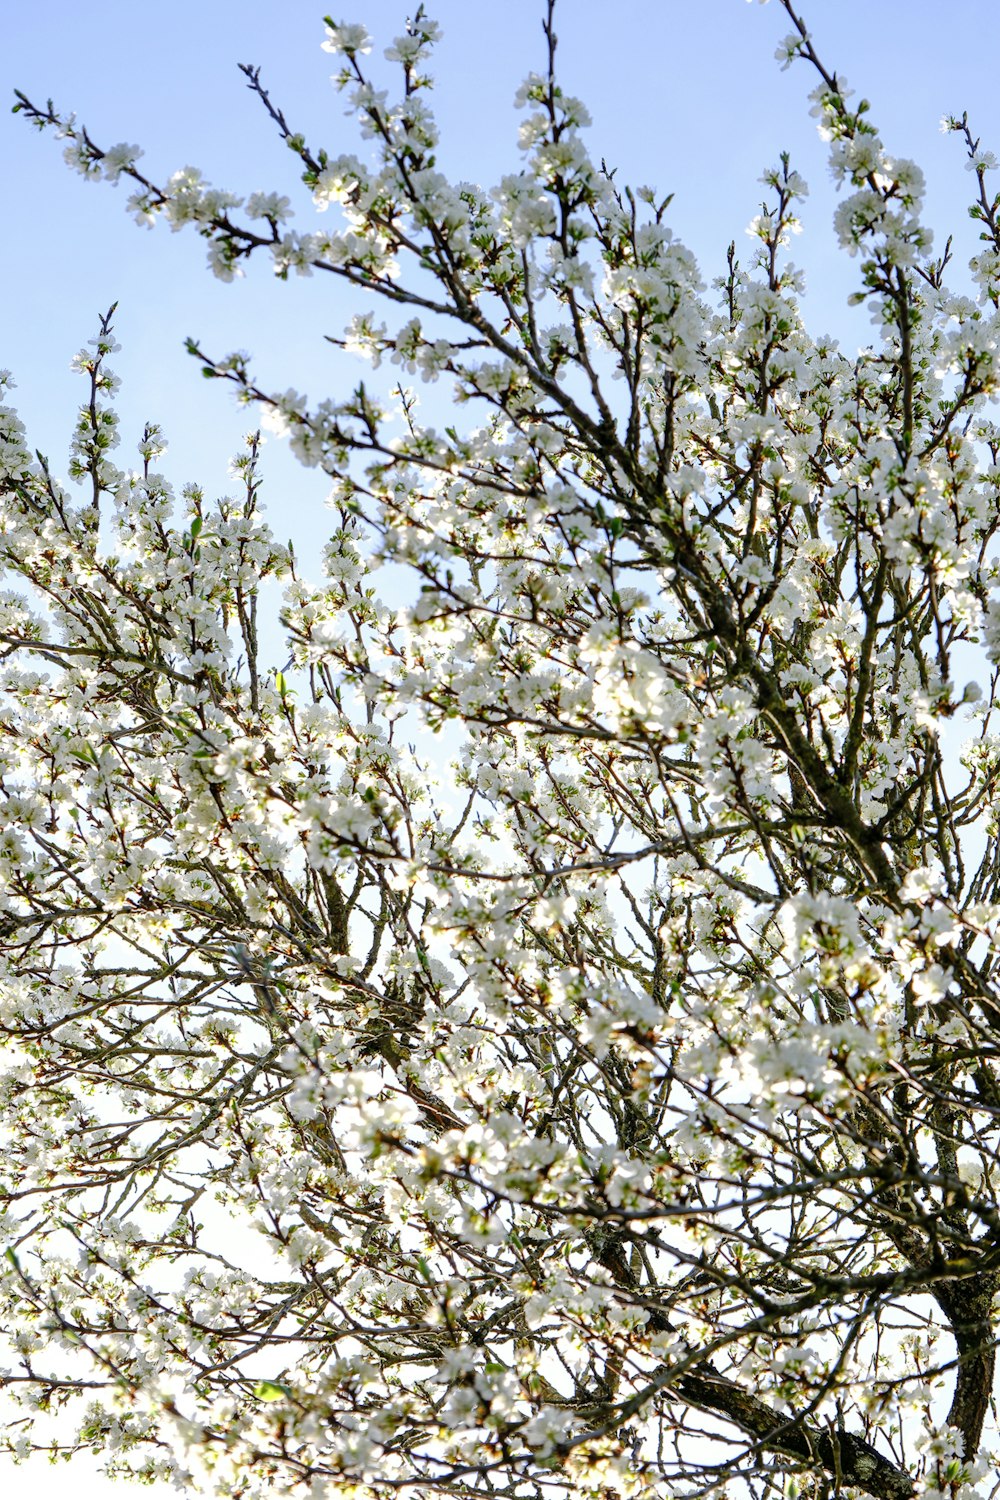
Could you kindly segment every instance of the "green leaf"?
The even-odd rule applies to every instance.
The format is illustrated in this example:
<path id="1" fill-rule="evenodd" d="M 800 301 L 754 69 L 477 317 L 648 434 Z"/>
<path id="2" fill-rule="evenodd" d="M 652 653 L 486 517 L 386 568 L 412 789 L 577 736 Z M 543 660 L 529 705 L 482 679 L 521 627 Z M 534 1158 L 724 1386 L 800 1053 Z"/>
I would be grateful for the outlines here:
<path id="1" fill-rule="evenodd" d="M 203 518 L 199 516 L 195 516 L 191 522 L 190 531 L 190 535 L 192 539 L 197 539 L 203 528 Z"/>
<path id="2" fill-rule="evenodd" d="M 254 1396 L 258 1399 L 264 1401 L 274 1401 L 284 1399 L 290 1399 L 292 1394 L 288 1387 L 280 1383 L 267 1380 L 262 1380 L 257 1382 L 254 1388 Z"/>

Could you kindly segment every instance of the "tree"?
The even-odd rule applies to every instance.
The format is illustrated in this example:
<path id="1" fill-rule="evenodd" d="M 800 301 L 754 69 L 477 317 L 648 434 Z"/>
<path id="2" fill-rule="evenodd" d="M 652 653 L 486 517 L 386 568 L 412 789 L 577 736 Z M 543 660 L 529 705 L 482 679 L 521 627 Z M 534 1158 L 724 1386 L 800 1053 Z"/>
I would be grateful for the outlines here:
<path id="1" fill-rule="evenodd" d="M 652 191 L 630 191 L 583 144 L 586 110 L 557 84 L 553 4 L 548 0 L 546 67 L 522 88 L 524 160 L 491 194 L 438 173 L 425 63 L 437 30 L 420 9 L 390 50 L 403 82 L 392 100 L 369 79 L 365 28 L 327 20 L 327 39 L 366 142 L 362 156 L 330 156 L 299 137 L 252 67 L 246 80 L 295 156 L 316 207 L 339 206 L 341 225 L 293 234 L 285 196 L 256 193 L 242 204 L 187 170 L 159 187 L 140 172 L 136 147 L 100 148 L 74 120 L 19 96 L 17 109 L 66 140 L 68 159 L 88 176 L 131 180 L 136 218 L 195 225 L 224 281 L 253 256 L 338 278 L 385 312 L 359 311 L 343 342 L 391 371 L 319 405 L 261 388 L 246 356 L 191 351 L 332 480 L 335 525 L 315 584 L 260 519 L 258 435 L 234 464 L 240 493 L 211 506 L 196 486 L 174 499 L 150 424 L 138 473 L 116 468 L 112 310 L 77 363 L 89 386 L 73 439 L 74 500 L 2 409 L 2 942 L 5 1280 L 10 1446 L 96 1447 L 117 1471 L 194 1483 L 224 1495 L 622 1495 L 857 1491 L 884 1500 L 973 1496 L 988 1472 L 1000 1242 L 1000 997 L 993 946 L 1000 924 L 998 683 L 1000 431 L 989 415 L 998 380 L 1000 200 L 987 185 L 996 161 L 956 119 L 977 188 L 974 296 L 948 291 L 949 248 L 933 259 L 915 164 L 889 156 L 867 114 L 823 63 L 791 1 L 784 55 L 815 70 L 814 103 L 844 195 L 834 225 L 877 324 L 877 342 L 854 359 L 802 327 L 799 276 L 783 254 L 805 186 L 786 156 L 768 174 L 754 257 L 707 288 Z M 424 423 L 404 376 L 450 382 L 456 410 L 443 431 Z M 279 640 L 260 590 L 269 578 L 284 581 Z"/>

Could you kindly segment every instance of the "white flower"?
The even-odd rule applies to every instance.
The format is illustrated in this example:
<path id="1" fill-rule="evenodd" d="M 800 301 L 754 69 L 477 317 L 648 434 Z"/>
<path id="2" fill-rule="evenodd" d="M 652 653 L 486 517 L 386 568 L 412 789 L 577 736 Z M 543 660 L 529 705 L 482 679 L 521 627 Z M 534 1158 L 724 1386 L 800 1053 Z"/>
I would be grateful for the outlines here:
<path id="1" fill-rule="evenodd" d="M 106 150 L 101 158 L 100 167 L 108 181 L 117 182 L 122 172 L 127 168 L 133 167 L 137 159 L 144 154 L 138 146 L 121 143 Z"/>
<path id="2" fill-rule="evenodd" d="M 326 24 L 326 37 L 321 45 L 323 50 L 336 55 L 340 54 L 350 57 L 371 52 L 371 40 L 364 25 L 357 23 L 342 23 L 335 25 Z"/>

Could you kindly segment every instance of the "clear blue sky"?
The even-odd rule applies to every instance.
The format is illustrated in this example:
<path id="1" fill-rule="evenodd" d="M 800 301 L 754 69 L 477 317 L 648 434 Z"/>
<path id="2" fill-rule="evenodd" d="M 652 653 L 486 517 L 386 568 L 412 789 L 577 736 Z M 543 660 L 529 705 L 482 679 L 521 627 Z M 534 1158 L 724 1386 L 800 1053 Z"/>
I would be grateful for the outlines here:
<path id="1" fill-rule="evenodd" d="M 336 395 L 356 376 L 321 339 L 355 311 L 323 278 L 276 283 L 262 261 L 243 282 L 224 287 L 204 270 L 204 245 L 194 234 L 139 231 L 123 212 L 125 192 L 85 183 L 62 165 L 60 144 L 8 115 L 0 117 L 0 151 L 6 184 L 6 225 L 1 244 L 0 361 L 18 377 L 17 400 L 33 437 L 61 470 L 82 382 L 68 371 L 70 357 L 93 332 L 97 313 L 118 298 L 125 464 L 146 416 L 160 420 L 172 442 L 168 470 L 178 484 L 195 478 L 211 493 L 226 489 L 226 463 L 248 421 L 219 384 L 208 385 L 183 350 L 183 336 L 194 333 L 214 353 L 248 347 L 263 385 Z M 720 271 L 729 239 L 750 251 L 743 230 L 760 204 L 759 174 L 786 148 L 813 188 L 793 257 L 807 269 L 812 326 L 855 344 L 868 335 L 862 315 L 845 310 L 853 265 L 833 250 L 829 227 L 833 200 L 805 96 L 813 81 L 802 64 L 780 73 L 772 52 L 789 25 L 777 0 L 766 7 L 728 0 L 562 0 L 558 25 L 563 84 L 586 99 L 594 115 L 593 146 L 628 181 L 674 192 L 671 226 L 696 252 L 707 280 Z M 294 164 L 235 69 L 239 61 L 259 63 L 276 100 L 315 148 L 356 149 L 356 137 L 328 80 L 333 60 L 321 50 L 323 0 L 175 0 L 167 6 L 140 0 L 38 0 L 6 7 L 0 96 L 16 87 L 78 114 L 98 143 L 139 142 L 154 181 L 189 163 L 234 192 L 273 188 L 293 194 L 299 228 L 309 224 L 308 197 L 296 198 Z M 953 230 L 963 262 L 976 244 L 965 210 L 971 187 L 958 142 L 937 130 L 941 114 L 966 109 L 985 143 L 1000 151 L 1000 101 L 995 80 L 1000 47 L 1000 6 L 987 0 L 801 0 L 822 57 L 869 99 L 889 150 L 916 158 L 925 169 L 939 247 Z M 446 29 L 436 68 L 443 165 L 456 176 L 491 184 L 518 163 L 512 95 L 524 73 L 543 62 L 539 0 L 441 0 L 428 7 Z M 294 469 L 273 442 L 266 450 L 266 498 L 278 535 L 319 538 L 325 518 L 323 477 Z M 402 28 L 408 0 L 356 0 L 338 18 L 364 21 L 382 44 Z M 18 1480 L 40 1500 L 66 1491 L 68 1471 L 32 1465 Z M 72 1471 L 75 1500 L 122 1494 L 81 1467 Z"/>

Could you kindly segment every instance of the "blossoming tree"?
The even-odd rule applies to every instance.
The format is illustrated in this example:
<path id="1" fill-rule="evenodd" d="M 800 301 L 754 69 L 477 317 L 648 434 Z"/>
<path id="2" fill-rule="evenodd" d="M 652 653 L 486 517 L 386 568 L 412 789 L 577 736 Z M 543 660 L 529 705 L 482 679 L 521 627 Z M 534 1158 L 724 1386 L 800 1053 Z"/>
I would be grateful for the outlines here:
<path id="1" fill-rule="evenodd" d="M 65 490 L 4 407 L 0 427 L 0 684 L 3 1306 L 9 1446 L 102 1450 L 114 1470 L 232 1495 L 691 1496 L 715 1492 L 971 1496 L 990 1467 L 994 1295 L 1000 1286 L 1000 836 L 997 829 L 1000 435 L 989 414 L 999 377 L 1000 200 L 987 185 L 994 162 L 961 119 L 981 230 L 972 295 L 954 295 L 921 218 L 921 172 L 892 156 L 784 0 L 793 29 L 780 54 L 814 69 L 814 104 L 843 196 L 834 227 L 876 320 L 877 342 L 855 358 L 805 333 L 785 247 L 805 185 L 785 157 L 768 173 L 753 255 L 706 288 L 651 191 L 632 192 L 587 153 L 584 106 L 558 86 L 551 2 L 547 65 L 523 85 L 522 162 L 492 190 L 448 183 L 437 169 L 425 65 L 437 28 L 420 10 L 390 50 L 402 80 L 393 97 L 371 83 L 365 29 L 328 20 L 326 35 L 365 141 L 360 154 L 333 157 L 296 134 L 252 68 L 246 80 L 296 157 L 320 227 L 290 233 L 288 198 L 263 192 L 242 203 L 187 170 L 157 187 L 130 146 L 102 149 L 73 119 L 19 97 L 18 110 L 58 135 L 85 176 L 130 180 L 136 218 L 194 225 L 224 281 L 252 257 L 348 283 L 360 309 L 344 341 L 390 371 L 318 405 L 261 388 L 245 357 L 192 352 L 331 478 L 334 528 L 313 578 L 260 519 L 257 437 L 235 463 L 239 493 L 210 506 L 195 486 L 174 498 L 148 426 L 135 472 L 116 468 L 112 314 L 77 363 L 86 383 Z M 405 376 L 451 385 L 457 415 L 442 431 L 423 423 Z M 278 645 L 259 594 L 268 577 L 285 583 Z"/>

